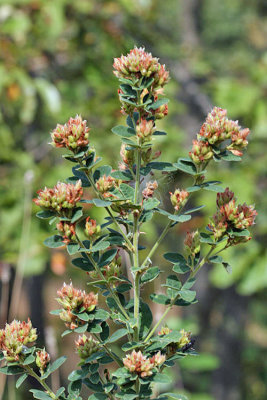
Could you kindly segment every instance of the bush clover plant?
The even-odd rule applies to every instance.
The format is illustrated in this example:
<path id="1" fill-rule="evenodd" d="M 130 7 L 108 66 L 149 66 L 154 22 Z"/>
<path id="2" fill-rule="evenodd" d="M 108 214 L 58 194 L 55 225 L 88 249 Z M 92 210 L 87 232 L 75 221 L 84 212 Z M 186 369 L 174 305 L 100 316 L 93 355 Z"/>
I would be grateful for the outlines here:
<path id="1" fill-rule="evenodd" d="M 172 308 L 190 306 L 196 302 L 196 293 L 193 289 L 199 270 L 207 263 L 219 263 L 228 270 L 229 266 L 223 259 L 220 253 L 229 247 L 251 240 L 249 229 L 253 225 L 257 213 L 252 205 L 239 204 L 233 192 L 220 186 L 220 182 L 206 180 L 207 167 L 214 161 L 240 161 L 247 144 L 248 129 L 242 129 L 237 122 L 228 119 L 226 110 L 215 107 L 208 114 L 195 140 L 187 158 L 180 158 L 175 163 L 156 161 L 161 153 L 153 150 L 153 144 L 157 137 L 167 133 L 157 130 L 157 119 L 163 119 L 168 113 L 168 100 L 164 97 L 164 86 L 169 82 L 169 73 L 162 64 L 143 48 L 134 48 L 130 53 L 114 60 L 114 73 L 120 83 L 118 91 L 122 114 L 126 117 L 125 125 L 117 125 L 111 131 L 121 138 L 121 161 L 117 169 L 104 165 L 89 142 L 90 129 L 80 115 L 72 118 L 64 125 L 58 125 L 51 133 L 51 146 L 67 149 L 68 153 L 62 157 L 74 164 L 73 175 L 64 182 L 59 182 L 52 188 L 45 188 L 39 191 L 34 201 L 41 209 L 37 217 L 50 220 L 57 233 L 44 241 L 49 248 L 66 247 L 74 266 L 79 268 L 88 280 L 89 290 L 85 291 L 66 283 L 56 292 L 59 309 L 50 312 L 61 319 L 66 328 L 63 335 L 76 333 L 80 336 L 72 341 L 81 362 L 68 377 L 69 383 L 55 392 L 49 387 L 49 376 L 66 361 L 66 356 L 52 361 L 45 348 L 36 348 L 37 333 L 30 320 L 22 322 L 15 320 L 0 330 L 0 354 L 2 362 L 1 372 L 8 375 L 18 375 L 17 388 L 31 375 L 40 383 L 40 389 L 30 390 L 34 398 L 42 400 L 80 400 L 83 384 L 91 390 L 90 400 L 186 399 L 184 395 L 169 393 L 154 393 L 155 383 L 170 383 L 165 371 L 180 359 L 195 353 L 191 333 L 184 330 L 177 331 L 169 329 L 164 320 Z M 174 226 L 190 220 L 193 213 L 203 206 L 189 209 L 187 200 L 201 190 L 209 190 L 217 193 L 215 212 L 205 230 L 201 232 L 197 230 L 188 232 L 184 241 L 184 252 L 162 254 L 171 272 L 162 286 L 164 293 L 150 293 L 150 301 L 166 306 L 165 310 L 157 322 L 153 324 L 153 317 L 150 307 L 140 296 L 140 289 L 160 276 L 160 268 L 154 265 L 153 257 L 160 245 Z M 179 170 L 192 177 L 192 185 L 186 188 L 174 188 L 170 194 L 171 212 L 164 210 L 157 195 L 158 185 L 154 173 L 171 174 Z M 161 214 L 165 221 L 165 227 L 145 257 L 141 234 L 144 225 L 152 219 L 155 213 Z M 102 208 L 105 221 L 102 225 L 88 215 L 86 204 Z M 129 259 L 130 279 L 125 274 L 125 260 Z M 113 349 L 113 343 L 122 343 L 117 354 Z M 84 191 L 90 188 L 91 198 L 84 196 Z M 110 334 L 111 324 L 115 333 Z M 99 305 L 100 298 L 104 308 Z"/>

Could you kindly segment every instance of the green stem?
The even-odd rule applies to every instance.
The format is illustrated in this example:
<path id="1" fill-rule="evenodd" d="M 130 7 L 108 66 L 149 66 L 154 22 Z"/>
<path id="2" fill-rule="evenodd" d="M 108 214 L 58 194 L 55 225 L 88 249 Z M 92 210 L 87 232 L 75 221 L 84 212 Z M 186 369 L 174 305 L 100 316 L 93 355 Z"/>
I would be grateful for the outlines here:
<path id="1" fill-rule="evenodd" d="M 104 207 L 107 212 L 114 223 L 122 235 L 124 239 L 127 244 L 130 251 L 133 251 L 133 247 L 131 242 L 125 234 L 120 225 L 112 213 L 109 207 L 107 206 L 108 207 Z M 97 188 L 93 179 L 89 171 L 84 171 L 87 177 L 97 196 L 99 198 L 102 200 L 104 200 L 102 196 L 97 189 Z M 80 163 L 81 167 L 85 167 L 84 166 L 80 160 Z"/>
<path id="2" fill-rule="evenodd" d="M 160 325 L 171 309 L 175 303 L 178 298 L 179 298 L 179 293 L 171 302 L 159 320 L 156 324 L 152 329 L 145 339 L 144 342 L 145 343 L 149 340 L 156 330 Z M 186 280 L 184 284 L 190 279 L 193 278 L 205 263 L 206 262 L 213 251 L 215 247 L 213 245 L 205 257 L 202 258 L 195 268 L 190 274 Z"/>
<path id="3" fill-rule="evenodd" d="M 101 279 L 105 281 L 106 285 L 110 292 L 112 297 L 116 303 L 121 312 L 127 320 L 129 320 L 129 316 L 128 315 L 122 306 L 119 299 L 115 293 L 114 293 L 113 289 L 109 283 L 106 279 L 98 265 L 93 258 L 89 252 L 89 255 L 86 251 L 88 250 L 84 245 L 77 235 L 76 233 L 77 242 L 79 243 L 80 247 L 85 249 L 85 252 L 86 256 L 93 265 L 98 274 L 100 275 Z"/>
<path id="4" fill-rule="evenodd" d="M 107 346 L 107 345 L 103 343 L 99 337 L 95 334 L 93 334 L 93 335 L 98 341 L 101 345 L 106 351 L 111 358 L 117 363 L 119 367 L 123 367 L 123 363 L 119 357 L 111 352 Z"/>
<path id="5" fill-rule="evenodd" d="M 23 366 L 23 367 L 28 374 L 36 379 L 39 383 L 47 392 L 52 399 L 56 400 L 58 398 L 54 393 L 48 386 L 41 378 L 41 377 L 36 374 L 32 368 L 26 365 L 27 366 Z"/>
<path id="6" fill-rule="evenodd" d="M 139 253 L 138 249 L 139 235 L 139 211 L 134 212 L 133 238 L 133 242 L 134 252 L 133 257 L 135 273 L 134 278 L 134 317 L 136 321 L 134 329 L 134 340 L 139 342 L 139 329 L 140 331 L 139 322 L 140 295 L 140 272 L 138 271 L 139 265 Z M 140 150 L 138 148 L 137 152 L 136 173 L 135 189 L 134 196 L 134 204 L 137 204 L 139 199 L 140 181 L 141 154 Z"/>

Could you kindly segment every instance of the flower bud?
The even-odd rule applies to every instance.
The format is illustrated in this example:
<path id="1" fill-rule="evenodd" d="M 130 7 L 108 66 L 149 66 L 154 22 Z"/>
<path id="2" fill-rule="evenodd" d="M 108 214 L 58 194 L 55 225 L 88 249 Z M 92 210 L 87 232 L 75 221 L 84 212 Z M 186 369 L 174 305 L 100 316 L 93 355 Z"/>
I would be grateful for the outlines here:
<path id="1" fill-rule="evenodd" d="M 120 153 L 123 162 L 126 167 L 132 167 L 134 163 L 134 150 L 131 150 L 128 146 L 123 143 L 122 142 Z M 124 169 L 126 168 L 121 168 L 120 166 L 120 169 Z"/>
<path id="2" fill-rule="evenodd" d="M 142 194 L 145 199 L 152 198 L 154 194 L 154 191 L 158 188 L 158 184 L 157 181 L 151 182 L 151 181 L 146 184 L 146 188 L 142 191 Z"/>
<path id="3" fill-rule="evenodd" d="M 46 352 L 45 347 L 43 350 L 39 351 L 36 352 L 36 364 L 40 371 L 41 375 L 43 375 L 46 370 L 47 367 L 50 361 L 50 355 Z"/>
<path id="4" fill-rule="evenodd" d="M 48 188 L 46 187 L 42 190 L 37 191 L 39 197 L 33 200 L 36 204 L 44 209 L 54 211 L 60 215 L 67 216 L 64 214 L 71 215 L 72 210 L 76 207 L 77 202 L 79 202 L 83 194 L 82 183 L 80 179 L 76 184 L 67 184 L 62 182 L 58 182 L 54 188 Z"/>
<path id="5" fill-rule="evenodd" d="M 92 219 L 89 217 L 86 218 L 85 232 L 86 236 L 92 241 L 96 240 L 99 237 L 101 233 L 101 226 L 99 225 L 97 225 L 96 220 Z"/>
<path id="6" fill-rule="evenodd" d="M 189 152 L 189 155 L 195 164 L 201 164 L 201 163 L 209 161 L 213 156 L 212 148 L 211 147 L 208 142 L 193 140 L 192 152 Z"/>
<path id="7" fill-rule="evenodd" d="M 13 320 L 10 324 L 6 324 L 5 329 L 0 330 L 0 351 L 2 351 L 6 361 L 11 362 L 19 361 L 24 359 L 23 348 L 25 346 L 36 341 L 37 338 L 36 329 L 32 328 L 32 324 L 29 318 L 28 321 L 29 322 Z"/>
<path id="8" fill-rule="evenodd" d="M 74 224 L 70 222 L 66 221 L 60 221 L 56 226 L 59 232 L 59 233 L 63 235 L 63 241 L 65 244 L 69 244 L 71 242 L 76 240 L 75 223 Z"/>
<path id="9" fill-rule="evenodd" d="M 166 104 L 164 105 L 163 105 L 157 108 L 157 109 L 153 111 L 153 115 L 155 118 L 156 119 L 162 119 L 166 116 L 168 115 L 168 105 Z"/>
<path id="10" fill-rule="evenodd" d="M 223 193 L 217 193 L 217 198 L 216 203 L 218 208 L 225 205 L 231 201 L 233 198 L 234 200 L 234 193 L 231 191 L 230 191 L 228 187 L 227 187 Z"/>
<path id="11" fill-rule="evenodd" d="M 123 358 L 123 363 L 126 368 L 132 373 L 135 373 L 143 378 L 152 375 L 152 370 L 154 366 L 153 363 L 151 363 L 150 359 L 143 355 L 141 351 L 136 352 L 134 349 L 131 354 L 126 355 L 126 356 L 127 357 Z"/>
<path id="12" fill-rule="evenodd" d="M 167 335 L 173 331 L 167 326 L 165 326 L 161 328 L 161 329 L 158 333 L 158 335 Z"/>
<path id="13" fill-rule="evenodd" d="M 164 363 L 166 359 L 166 356 L 161 354 L 160 350 L 159 352 L 157 352 L 154 356 L 150 358 L 150 362 L 156 367 L 157 367 Z"/>
<path id="14" fill-rule="evenodd" d="M 76 314 L 83 310 L 88 313 L 92 312 L 95 308 L 98 302 L 98 296 L 92 292 L 86 294 L 86 292 L 79 289 L 74 288 L 72 284 L 68 285 L 64 283 L 62 288 L 57 291 L 58 296 L 57 301 L 63 308 L 63 309 L 59 315 L 61 320 L 65 321 L 67 328 L 74 329 L 79 326 L 84 324 L 84 321 L 80 320 Z M 72 313 L 74 310 L 75 314 Z"/>
<path id="15" fill-rule="evenodd" d="M 86 124 L 88 122 L 84 120 L 78 115 L 74 118 L 70 118 L 67 124 L 63 125 L 58 124 L 56 128 L 51 133 L 52 142 L 51 144 L 55 147 L 64 147 L 76 153 L 77 153 L 86 147 L 89 143 L 89 129 Z"/>
<path id="16" fill-rule="evenodd" d="M 149 142 L 152 140 L 152 136 L 155 130 L 154 126 L 154 122 L 151 120 L 141 119 L 141 121 L 136 127 L 136 131 L 137 135 L 142 143 Z"/>
<path id="17" fill-rule="evenodd" d="M 177 211 L 186 204 L 187 200 L 187 198 L 189 195 L 189 193 L 188 192 L 184 190 L 176 189 L 174 193 L 170 192 L 170 198 L 171 202 L 175 209 Z"/>
<path id="18" fill-rule="evenodd" d="M 85 335 L 81 336 L 80 335 L 78 339 L 75 343 L 76 351 L 78 354 L 81 360 L 84 361 L 93 354 L 98 351 L 100 347 L 98 342 L 91 337 L 92 336 L 88 337 Z"/>
<path id="19" fill-rule="evenodd" d="M 186 239 L 185 237 L 184 244 L 186 249 L 188 253 L 194 257 L 194 256 L 200 252 L 200 235 L 197 229 L 196 231 L 192 232 L 187 232 Z"/>
<path id="20" fill-rule="evenodd" d="M 178 349 L 182 349 L 184 346 L 188 345 L 191 341 L 191 332 L 187 332 L 183 329 L 181 330 L 180 331 L 181 335 L 182 335 L 177 344 L 178 348 Z"/>
<path id="21" fill-rule="evenodd" d="M 115 180 L 113 177 L 104 175 L 96 181 L 96 186 L 98 191 L 106 198 L 113 196 L 111 195 L 113 194 L 109 193 L 111 189 L 115 187 Z"/>

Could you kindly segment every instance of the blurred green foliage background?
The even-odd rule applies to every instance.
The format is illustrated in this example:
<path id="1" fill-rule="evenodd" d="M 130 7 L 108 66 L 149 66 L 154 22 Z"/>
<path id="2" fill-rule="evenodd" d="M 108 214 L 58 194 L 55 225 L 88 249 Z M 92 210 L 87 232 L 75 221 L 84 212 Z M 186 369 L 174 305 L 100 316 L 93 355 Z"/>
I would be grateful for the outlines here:
<path id="1" fill-rule="evenodd" d="M 229 250 L 225 257 L 231 263 L 233 271 L 229 276 L 222 268 L 207 269 L 201 274 L 198 286 L 199 304 L 183 315 L 173 313 L 170 325 L 189 328 L 197 337 L 196 349 L 202 354 L 197 358 L 186 359 L 174 372 L 177 389 L 186 391 L 190 400 L 266 400 L 267 363 L 267 313 L 266 309 L 267 265 L 266 241 L 267 235 L 266 197 L 267 177 L 266 143 L 267 139 L 267 5 L 265 0 L 75 0 L 1 0 L 0 5 L 0 174 L 1 181 L 0 204 L 0 239 L 1 325 L 3 325 L 11 301 L 11 311 L 24 319 L 30 311 L 47 340 L 53 336 L 49 330 L 52 325 L 56 336 L 61 332 L 47 314 L 54 305 L 52 298 L 63 280 L 83 281 L 80 273 L 73 271 L 61 252 L 52 253 L 41 244 L 51 228 L 33 216 L 36 210 L 31 201 L 37 189 L 45 185 L 54 185 L 57 180 L 64 179 L 70 174 L 70 167 L 49 144 L 49 133 L 57 123 L 64 123 L 71 116 L 82 114 L 91 128 L 91 140 L 100 156 L 115 167 L 119 158 L 119 140 L 109 130 L 124 117 L 120 114 L 117 93 L 118 83 L 112 73 L 113 58 L 126 52 L 135 45 L 144 46 L 168 66 L 172 78 L 165 91 L 170 100 L 169 116 L 159 123 L 169 134 L 156 142 L 163 154 L 162 159 L 173 161 L 188 152 L 192 141 L 207 113 L 213 105 L 228 109 L 229 116 L 252 130 L 250 143 L 242 164 L 238 163 L 213 165 L 209 173 L 209 179 L 218 179 L 235 191 L 240 202 L 255 203 L 259 214 L 252 241 L 247 245 Z M 203 193 L 196 204 L 206 204 L 205 212 L 198 214 L 194 221 L 199 227 L 204 226 L 215 209 L 215 194 Z M 181 245 L 185 233 L 189 226 L 173 232 L 163 246 L 168 250 L 174 250 Z M 185 183 L 182 174 L 166 179 L 161 178 L 163 199 L 176 182 L 181 186 Z M 146 244 L 150 245 L 164 223 L 159 217 L 148 229 Z M 8 390 L 0 392 L 2 399 L 29 398 L 21 392 L 15 396 L 11 380 Z M 20 306 L 10 300 L 15 268 L 15 295 L 20 296 L 20 283 L 24 289 Z M 29 291 L 38 282 L 43 288 L 43 299 L 33 298 Z"/>

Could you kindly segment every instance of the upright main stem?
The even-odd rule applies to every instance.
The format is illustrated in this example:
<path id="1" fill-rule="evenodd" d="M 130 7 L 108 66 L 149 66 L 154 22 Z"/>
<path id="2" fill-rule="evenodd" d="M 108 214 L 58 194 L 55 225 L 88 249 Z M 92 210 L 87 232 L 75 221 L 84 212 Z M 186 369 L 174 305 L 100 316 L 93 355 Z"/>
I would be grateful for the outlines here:
<path id="1" fill-rule="evenodd" d="M 58 399 L 58 397 L 54 393 L 48 386 L 45 382 L 45 381 L 41 379 L 41 377 L 36 374 L 32 368 L 26 365 L 26 366 L 23 367 L 27 373 L 38 381 L 41 386 L 42 386 L 52 399 Z"/>
<path id="2" fill-rule="evenodd" d="M 138 250 L 139 234 L 139 211 L 134 212 L 133 238 L 134 256 L 133 254 L 134 267 L 135 271 L 134 276 L 134 319 L 135 317 L 134 340 L 139 342 L 139 332 L 140 328 L 139 325 L 140 323 L 139 318 L 140 296 L 140 272 L 138 271 L 139 265 L 139 254 Z M 139 149 L 137 150 L 136 173 L 135 189 L 134 198 L 134 204 L 138 204 L 140 184 L 140 177 L 141 157 L 141 153 Z"/>

